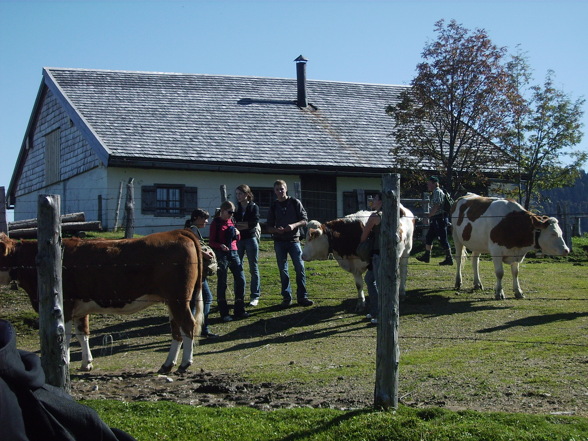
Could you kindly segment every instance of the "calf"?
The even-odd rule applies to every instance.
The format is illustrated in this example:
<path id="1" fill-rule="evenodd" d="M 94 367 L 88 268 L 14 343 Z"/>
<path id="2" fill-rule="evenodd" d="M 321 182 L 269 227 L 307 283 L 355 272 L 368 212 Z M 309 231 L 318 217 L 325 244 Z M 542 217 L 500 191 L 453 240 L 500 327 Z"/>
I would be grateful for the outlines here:
<path id="1" fill-rule="evenodd" d="M 532 214 L 514 201 L 503 199 L 483 197 L 473 194 L 469 194 L 456 201 L 452 207 L 452 215 L 453 237 L 456 250 L 457 270 L 455 282 L 456 289 L 461 288 L 462 278 L 461 270 L 467 247 L 472 253 L 472 263 L 474 275 L 474 289 L 483 289 L 479 273 L 479 257 L 481 253 L 489 253 L 493 260 L 496 276 L 495 299 L 504 299 L 502 280 L 504 274 L 503 263 L 510 264 L 513 278 L 513 289 L 516 298 L 524 298 L 518 279 L 519 267 L 527 252 L 533 249 L 541 249 L 545 254 L 565 256 L 570 252 L 564 241 L 556 218 Z"/>
<path id="2" fill-rule="evenodd" d="M 326 260 L 331 252 L 343 269 L 353 274 L 358 295 L 358 300 L 355 311 L 365 311 L 365 296 L 363 290 L 363 282 L 362 275 L 367 269 L 369 263 L 360 259 L 355 253 L 360 241 L 364 226 L 372 212 L 368 211 L 360 211 L 345 217 L 329 221 L 324 224 L 314 220 L 309 222 L 305 245 L 303 251 L 302 257 L 304 261 L 321 260 Z M 406 281 L 408 269 L 408 257 L 412 248 L 412 240 L 415 218 L 411 211 L 400 205 L 400 216 L 398 234 L 399 241 L 397 250 L 399 258 L 400 276 L 400 295 L 405 296 Z"/>
<path id="3" fill-rule="evenodd" d="M 159 372 L 169 372 L 175 364 L 183 342 L 183 357 L 178 371 L 184 371 L 192 364 L 193 350 L 193 338 L 200 334 L 203 307 L 201 291 L 202 277 L 202 264 L 200 242 L 191 231 L 184 229 L 154 234 L 136 239 L 109 240 L 99 239 L 95 240 L 63 239 L 63 262 L 62 281 L 65 320 L 69 329 L 67 341 L 68 349 L 72 323 L 82 349 L 82 370 L 92 370 L 92 357 L 88 341 L 89 335 L 88 314 L 99 313 L 132 314 L 158 302 L 164 302 L 168 307 L 173 338 L 168 357 Z M 27 292 L 34 308 L 38 311 L 36 258 L 37 252 L 37 241 L 15 241 L 0 233 L 0 281 L 7 283 L 14 279 Z M 193 293 L 198 296 L 195 318 L 191 313 L 189 303 Z"/>

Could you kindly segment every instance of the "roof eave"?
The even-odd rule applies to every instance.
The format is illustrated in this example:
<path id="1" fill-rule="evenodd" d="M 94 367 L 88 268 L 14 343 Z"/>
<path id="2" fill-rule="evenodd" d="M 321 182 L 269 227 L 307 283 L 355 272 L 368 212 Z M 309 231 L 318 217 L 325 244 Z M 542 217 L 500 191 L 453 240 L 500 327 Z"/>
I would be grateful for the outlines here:
<path id="1" fill-rule="evenodd" d="M 238 173 L 287 174 L 310 174 L 319 173 L 329 175 L 366 177 L 379 177 L 383 173 L 390 173 L 390 168 L 360 168 L 348 166 L 328 166 L 316 164 L 312 165 L 304 164 L 277 164 L 255 163 L 241 163 L 237 164 L 218 161 L 214 162 L 168 160 L 148 158 L 125 157 L 111 157 L 108 164 L 109 167 L 143 168 L 188 171 L 236 172 Z"/>

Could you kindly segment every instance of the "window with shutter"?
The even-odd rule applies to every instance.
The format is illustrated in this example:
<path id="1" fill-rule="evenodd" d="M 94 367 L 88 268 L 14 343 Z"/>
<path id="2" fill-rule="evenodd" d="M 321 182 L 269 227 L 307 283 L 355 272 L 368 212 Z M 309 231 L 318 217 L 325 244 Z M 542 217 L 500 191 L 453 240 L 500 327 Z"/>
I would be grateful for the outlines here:
<path id="1" fill-rule="evenodd" d="M 152 214 L 155 216 L 165 216 L 176 217 L 188 215 L 197 207 L 197 187 L 187 187 L 182 185 L 164 184 L 156 184 L 152 186 L 143 186 L 141 189 L 142 200 L 141 205 L 141 210 L 142 214 Z"/>

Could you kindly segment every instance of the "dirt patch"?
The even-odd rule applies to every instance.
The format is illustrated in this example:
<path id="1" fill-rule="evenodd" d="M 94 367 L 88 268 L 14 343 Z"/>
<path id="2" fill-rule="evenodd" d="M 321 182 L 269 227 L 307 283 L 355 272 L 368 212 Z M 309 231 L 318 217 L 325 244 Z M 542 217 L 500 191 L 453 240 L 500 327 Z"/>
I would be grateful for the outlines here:
<path id="1" fill-rule="evenodd" d="M 341 382 L 340 387 L 311 390 L 302 383 L 294 381 L 278 384 L 267 382 L 257 384 L 244 380 L 236 375 L 202 371 L 163 375 L 152 373 L 124 371 L 105 374 L 96 374 L 88 373 L 71 375 L 71 394 L 76 400 L 91 399 L 104 399 L 128 401 L 171 401 L 183 404 L 208 407 L 222 407 L 247 406 L 263 410 L 298 407 L 333 408 L 345 410 L 368 407 L 372 404 L 369 396 L 348 390 L 348 386 Z"/>

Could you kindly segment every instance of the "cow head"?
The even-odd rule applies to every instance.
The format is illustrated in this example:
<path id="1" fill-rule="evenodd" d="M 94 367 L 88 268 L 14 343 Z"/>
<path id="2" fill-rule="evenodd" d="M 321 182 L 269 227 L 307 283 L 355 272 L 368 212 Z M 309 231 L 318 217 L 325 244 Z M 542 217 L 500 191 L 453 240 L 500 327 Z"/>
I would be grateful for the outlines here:
<path id="1" fill-rule="evenodd" d="M 306 238 L 306 243 L 303 249 L 302 258 L 304 261 L 321 260 L 327 260 L 328 258 L 330 248 L 329 243 L 329 239 L 326 233 L 326 229 L 323 225 L 316 221 L 311 221 L 307 224 L 308 228 Z"/>
<path id="2" fill-rule="evenodd" d="M 535 215 L 533 218 L 533 225 L 536 229 L 538 236 L 536 240 L 536 245 L 546 254 L 550 255 L 567 256 L 570 251 L 565 242 L 563 237 L 563 233 L 556 218 L 544 216 L 539 216 Z"/>

